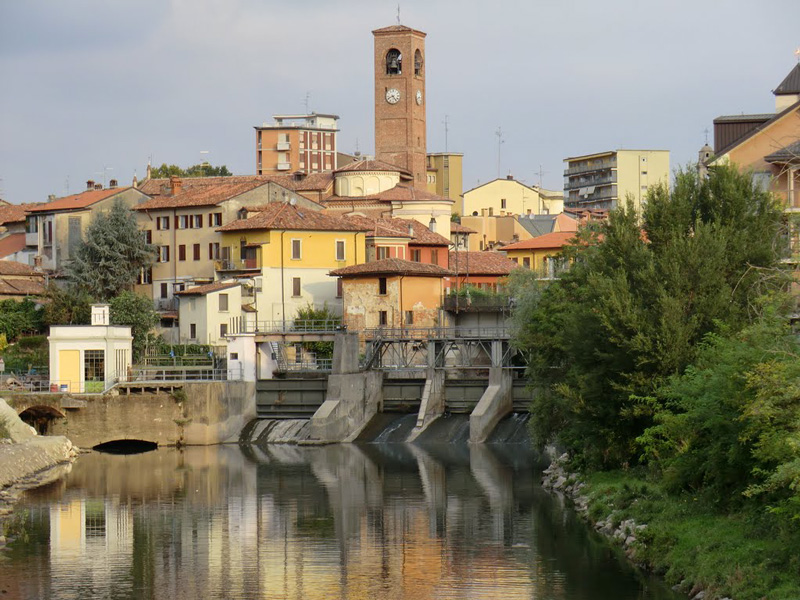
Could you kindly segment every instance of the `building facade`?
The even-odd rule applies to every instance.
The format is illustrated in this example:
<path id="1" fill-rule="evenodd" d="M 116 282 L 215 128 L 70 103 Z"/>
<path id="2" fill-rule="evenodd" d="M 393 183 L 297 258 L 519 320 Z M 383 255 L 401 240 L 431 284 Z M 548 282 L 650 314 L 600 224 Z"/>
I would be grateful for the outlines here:
<path id="1" fill-rule="evenodd" d="M 624 204 L 629 196 L 632 199 L 636 210 L 640 213 L 648 190 L 657 184 L 669 184 L 670 171 L 669 151 L 661 150 L 615 150 L 567 158 L 564 174 L 564 209 L 577 209 L 610 210 Z"/>
<path id="2" fill-rule="evenodd" d="M 528 186 L 509 175 L 505 178 L 499 179 L 478 186 L 464 193 L 461 202 L 461 216 L 502 215 L 555 214 L 563 211 L 563 198 L 559 192 L 544 189 L 534 186 Z"/>
<path id="3" fill-rule="evenodd" d="M 260 175 L 265 174 L 302 172 L 309 173 L 332 171 L 337 168 L 337 122 L 339 118 L 337 115 L 312 113 L 308 115 L 274 115 L 272 124 L 265 123 L 255 127 L 256 135 L 256 173 Z"/>
<path id="4" fill-rule="evenodd" d="M 226 337 L 232 320 L 238 320 L 242 314 L 242 286 L 240 282 L 231 280 L 193 287 L 176 293 L 179 300 L 179 343 L 209 344 L 217 346 L 227 344 Z"/>
<path id="5" fill-rule="evenodd" d="M 461 206 L 461 196 L 463 192 L 463 153 L 428 153 L 427 158 L 427 191 L 454 200 L 453 211 L 457 212 Z"/>

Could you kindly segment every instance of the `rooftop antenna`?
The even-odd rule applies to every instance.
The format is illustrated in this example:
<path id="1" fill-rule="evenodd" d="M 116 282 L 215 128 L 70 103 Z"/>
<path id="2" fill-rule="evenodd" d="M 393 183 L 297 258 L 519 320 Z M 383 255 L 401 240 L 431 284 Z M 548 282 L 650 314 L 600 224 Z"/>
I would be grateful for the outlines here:
<path id="1" fill-rule="evenodd" d="M 102 174 L 103 178 L 103 186 L 105 189 L 106 185 L 106 172 L 110 170 L 113 170 L 113 167 L 109 167 L 104 164 L 102 172 L 95 172 L 96 176 Z"/>
<path id="2" fill-rule="evenodd" d="M 359 142 L 358 138 L 356 138 L 355 143 L 355 156 L 360 156 Z"/>
<path id="3" fill-rule="evenodd" d="M 310 114 L 309 108 L 310 92 L 307 91 L 305 95 L 304 103 L 305 107 L 305 111 L 306 115 Z"/>
<path id="4" fill-rule="evenodd" d="M 500 168 L 501 160 L 501 146 L 504 142 L 502 138 L 503 138 L 503 133 L 501 127 L 498 127 L 495 133 L 498 139 L 498 146 L 497 151 L 498 155 L 497 160 L 497 178 L 500 179 L 501 177 L 501 166 Z"/>
<path id="5" fill-rule="evenodd" d="M 67 175 L 65 179 L 65 184 L 64 182 L 65 188 L 65 195 L 69 195 L 70 181 L 69 175 Z"/>
<path id="6" fill-rule="evenodd" d="M 538 176 L 538 186 L 541 190 L 542 187 L 543 175 L 549 172 L 544 172 L 541 164 L 540 163 L 538 172 L 536 173 Z"/>
<path id="7" fill-rule="evenodd" d="M 400 13 L 400 5 L 398 2 L 397 9 L 397 24 L 399 25 L 401 24 Z"/>
<path id="8" fill-rule="evenodd" d="M 444 119 L 445 141 L 445 153 L 449 152 L 448 151 L 448 133 L 449 129 L 448 122 L 448 115 L 446 114 Z"/>

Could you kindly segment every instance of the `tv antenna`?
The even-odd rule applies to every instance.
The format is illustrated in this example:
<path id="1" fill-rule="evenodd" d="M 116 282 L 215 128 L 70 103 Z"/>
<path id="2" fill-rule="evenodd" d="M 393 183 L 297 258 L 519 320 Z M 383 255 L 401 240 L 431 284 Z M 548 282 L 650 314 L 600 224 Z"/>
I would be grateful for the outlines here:
<path id="1" fill-rule="evenodd" d="M 95 172 L 96 175 L 101 175 L 102 173 L 103 181 L 103 188 L 107 187 L 106 186 L 106 175 L 107 171 L 113 170 L 113 167 L 108 166 L 104 164 L 102 172 Z"/>
<path id="2" fill-rule="evenodd" d="M 539 166 L 539 170 L 534 174 L 538 175 L 538 186 L 541 190 L 542 187 L 543 175 L 549 172 L 544 172 L 541 163 Z"/>
<path id="3" fill-rule="evenodd" d="M 304 102 L 305 109 L 306 115 L 310 114 L 309 104 L 310 98 L 310 92 L 307 91 L 305 95 Z"/>
<path id="4" fill-rule="evenodd" d="M 497 156 L 497 178 L 500 179 L 501 177 L 501 147 L 504 142 L 503 137 L 503 133 L 501 127 L 498 127 L 494 134 L 498 137 Z"/>
<path id="5" fill-rule="evenodd" d="M 446 113 L 443 123 L 444 123 L 445 139 L 445 153 L 449 152 L 448 151 L 448 137 L 449 127 L 448 120 L 448 116 Z"/>
<path id="6" fill-rule="evenodd" d="M 399 25 L 401 24 L 400 13 L 400 5 L 398 2 L 397 9 L 397 24 Z"/>

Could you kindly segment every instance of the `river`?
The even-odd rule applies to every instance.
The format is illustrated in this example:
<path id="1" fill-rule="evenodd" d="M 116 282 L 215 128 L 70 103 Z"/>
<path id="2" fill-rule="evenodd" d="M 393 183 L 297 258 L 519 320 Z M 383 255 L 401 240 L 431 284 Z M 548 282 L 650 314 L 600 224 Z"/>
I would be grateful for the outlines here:
<path id="1" fill-rule="evenodd" d="M 265 450 L 254 447 L 222 446 L 164 449 L 128 456 L 93 453 L 80 456 L 68 475 L 54 484 L 28 492 L 16 509 L 25 531 L 0 557 L 0 600 L 21 599 L 85 600 L 92 599 L 402 599 L 673 600 L 680 598 L 658 580 L 639 573 L 580 521 L 572 511 L 538 485 L 542 461 L 519 445 L 472 446 L 452 444 L 421 448 L 400 443 L 309 447 L 274 445 Z"/>

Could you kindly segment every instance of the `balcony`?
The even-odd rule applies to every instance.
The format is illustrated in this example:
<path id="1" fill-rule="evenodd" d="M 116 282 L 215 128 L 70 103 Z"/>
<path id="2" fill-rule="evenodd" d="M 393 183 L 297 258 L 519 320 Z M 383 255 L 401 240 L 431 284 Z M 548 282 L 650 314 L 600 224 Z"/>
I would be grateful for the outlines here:
<path id="1" fill-rule="evenodd" d="M 290 170 L 291 166 L 291 164 L 287 162 L 280 162 L 278 163 L 277 164 L 277 170 L 282 171 L 286 171 Z"/>
<path id="2" fill-rule="evenodd" d="M 175 297 L 171 298 L 160 298 L 156 300 L 156 310 L 163 312 L 173 312 L 178 311 L 179 301 L 178 303 L 178 298 Z"/>
<path id="3" fill-rule="evenodd" d="M 34 247 L 38 247 L 38 232 L 26 232 L 25 240 L 26 246 Z"/>
<path id="4" fill-rule="evenodd" d="M 509 312 L 511 308 L 511 297 L 507 294 L 490 292 L 486 292 L 479 290 L 471 290 L 467 291 L 461 290 L 461 291 L 444 296 L 442 300 L 442 309 L 447 311 L 456 313 L 463 312 Z"/>
<path id="5" fill-rule="evenodd" d="M 583 173 L 608 169 L 616 168 L 617 166 L 616 160 L 610 160 L 597 163 L 585 164 L 581 164 L 567 168 L 564 172 L 564 176 L 566 177 Z"/>
<path id="6" fill-rule="evenodd" d="M 617 183 L 617 173 L 615 171 L 610 173 L 592 177 L 570 177 L 564 179 L 564 190 L 567 191 L 577 189 L 584 187 L 606 185 L 614 183 Z"/>
<path id="7" fill-rule="evenodd" d="M 223 259 L 214 261 L 215 269 L 217 271 L 235 271 L 239 272 L 248 271 L 260 271 L 260 261 L 256 258 L 248 258 L 244 260 L 235 260 Z"/>
<path id="8" fill-rule="evenodd" d="M 277 141 L 276 147 L 277 151 L 288 151 L 290 148 L 290 142 L 286 141 L 287 142 L 283 142 L 279 141 L 278 143 Z"/>

